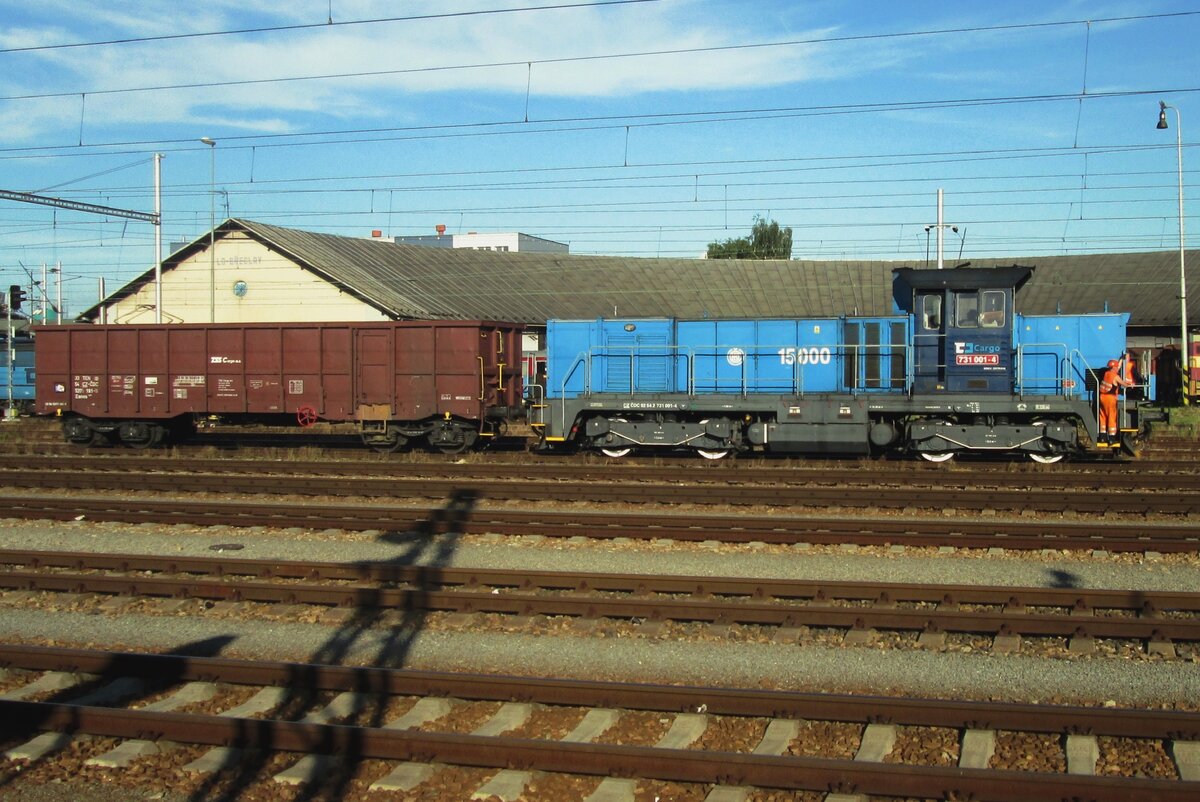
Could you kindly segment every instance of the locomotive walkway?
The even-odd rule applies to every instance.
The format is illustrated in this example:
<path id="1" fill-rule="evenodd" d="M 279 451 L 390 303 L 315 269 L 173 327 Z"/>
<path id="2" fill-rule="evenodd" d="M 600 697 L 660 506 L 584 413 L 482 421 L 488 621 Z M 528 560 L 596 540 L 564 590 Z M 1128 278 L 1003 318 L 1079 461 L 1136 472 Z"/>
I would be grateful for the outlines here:
<path id="1" fill-rule="evenodd" d="M 10 760 L 41 757 L 82 734 L 122 739 L 111 751 L 94 753 L 88 763 L 120 768 L 136 755 L 183 749 L 194 759 L 183 768 L 199 781 L 219 767 L 249 783 L 268 763 L 266 757 L 288 751 L 305 757 L 282 764 L 273 781 L 351 787 L 333 767 L 368 760 L 388 761 L 365 778 L 372 788 L 407 788 L 443 773 L 474 779 L 475 795 L 516 792 L 544 773 L 560 774 L 569 798 L 615 798 L 612 776 L 708 786 L 708 800 L 744 799 L 751 789 L 796 789 L 923 798 L 1021 799 L 1189 800 L 1199 793 L 1200 714 L 1175 711 L 953 701 L 432 673 L 390 669 L 0 645 L 0 665 L 28 676 L 0 698 Z M 804 742 L 815 727 L 848 727 L 852 746 L 849 754 L 809 753 Z M 648 713 L 663 722 L 656 741 L 626 745 L 607 734 Z M 240 705 L 217 701 L 194 712 L 172 712 L 189 700 L 215 696 L 214 683 L 245 688 Z M 468 735 L 437 729 L 438 718 L 474 707 L 486 712 Z M 1148 754 L 1171 755 L 1167 770 L 1154 778 L 1121 775 L 1121 762 L 1144 767 Z M 530 718 L 558 715 L 573 723 L 548 735 L 531 731 Z M 162 700 L 135 710 L 116 704 L 152 695 Z"/>

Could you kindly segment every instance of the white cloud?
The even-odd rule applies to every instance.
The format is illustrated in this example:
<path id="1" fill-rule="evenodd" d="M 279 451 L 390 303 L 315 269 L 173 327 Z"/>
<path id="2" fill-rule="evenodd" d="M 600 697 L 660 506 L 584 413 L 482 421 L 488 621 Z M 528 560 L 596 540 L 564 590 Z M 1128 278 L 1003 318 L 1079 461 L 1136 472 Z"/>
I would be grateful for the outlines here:
<path id="1" fill-rule="evenodd" d="M 88 94 L 85 129 L 93 111 L 105 114 L 95 125 L 182 123 L 220 116 L 247 130 L 279 130 L 290 116 L 322 114 L 333 118 L 391 116 L 402 96 L 457 93 L 525 94 L 550 98 L 610 98 L 652 93 L 761 88 L 805 81 L 829 69 L 814 58 L 816 46 L 733 50 L 577 61 L 558 60 L 600 55 L 723 47 L 754 38 L 753 34 L 711 14 L 719 5 L 683 2 L 455 17 L 435 20 L 327 27 L 286 32 L 177 39 L 159 42 L 46 50 L 0 56 L 25 66 L 0 78 L 0 96 L 62 92 Z M 262 26 L 321 23 L 329 7 L 299 9 L 267 2 L 209 3 L 198 18 L 178 19 L 174 3 L 139 3 L 140 12 L 89 7 L 83 17 L 75 4 L 58 0 L 8 34 L 5 45 L 94 41 Z M 26 140 L 48 127 L 79 127 L 77 103 L 61 114 L 5 109 L 5 116 L 24 121 L 8 134 Z M 296 81 L 116 94 L 97 94 L 107 90 L 351 73 L 387 73 L 346 79 Z M 393 3 L 334 3 L 334 19 L 398 16 Z M 13 100 L 9 105 L 55 109 L 60 105 Z M 465 65 L 510 63 L 510 66 L 459 68 Z"/>

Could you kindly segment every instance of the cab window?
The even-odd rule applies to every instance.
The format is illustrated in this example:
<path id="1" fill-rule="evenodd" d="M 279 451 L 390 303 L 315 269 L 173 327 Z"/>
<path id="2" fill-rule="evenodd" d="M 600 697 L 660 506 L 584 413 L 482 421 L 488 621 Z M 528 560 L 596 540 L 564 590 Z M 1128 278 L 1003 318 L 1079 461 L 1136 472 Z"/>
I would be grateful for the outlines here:
<path id="1" fill-rule="evenodd" d="M 979 324 L 979 314 L 978 293 L 972 292 L 970 293 L 959 293 L 955 295 L 955 325 L 959 328 L 976 328 Z"/>
<path id="2" fill-rule="evenodd" d="M 1005 326 L 1005 317 L 1006 293 L 1002 290 L 986 290 L 981 293 L 981 308 L 979 316 L 979 326 L 986 328 L 997 328 Z"/>
<path id="3" fill-rule="evenodd" d="M 940 295 L 925 295 L 922 299 L 922 325 L 925 330 L 940 330 L 942 323 L 942 299 Z"/>

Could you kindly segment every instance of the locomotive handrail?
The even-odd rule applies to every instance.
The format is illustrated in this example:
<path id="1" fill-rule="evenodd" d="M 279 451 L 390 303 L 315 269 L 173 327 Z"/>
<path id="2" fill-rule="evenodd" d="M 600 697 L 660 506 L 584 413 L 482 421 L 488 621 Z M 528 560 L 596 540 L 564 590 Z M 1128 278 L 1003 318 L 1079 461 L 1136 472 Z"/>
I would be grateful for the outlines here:
<path id="1" fill-rule="evenodd" d="M 946 334 L 940 332 L 925 334 L 914 332 L 912 336 L 912 346 L 913 352 L 912 367 L 909 388 L 915 384 L 915 377 L 922 365 L 919 361 L 920 347 L 927 344 L 921 341 L 933 339 L 933 351 L 939 357 L 934 366 L 936 376 L 942 377 L 947 364 L 940 362 L 940 355 L 944 353 L 945 349 L 941 342 L 946 338 Z"/>
<path id="2" fill-rule="evenodd" d="M 528 411 L 527 417 L 530 427 L 546 427 L 546 408 L 545 389 L 541 384 L 533 383 L 524 386 Z"/>
<path id="3" fill-rule="evenodd" d="M 1026 395 L 1026 384 L 1035 384 L 1039 382 L 1049 382 L 1056 388 L 1054 393 L 1039 392 L 1030 394 L 1044 395 L 1049 394 L 1071 397 L 1075 395 L 1073 386 L 1066 385 L 1068 380 L 1074 382 L 1074 366 L 1066 342 L 1047 342 L 1043 343 L 1022 343 L 1016 350 L 1015 391 L 1017 395 Z M 1054 356 L 1056 372 L 1053 376 L 1025 376 L 1026 364 L 1029 360 L 1028 353 L 1034 349 L 1043 349 L 1032 355 Z M 1081 361 L 1086 362 L 1080 353 Z"/>
<path id="4" fill-rule="evenodd" d="M 874 391 L 909 391 L 913 383 L 913 348 L 906 344 L 877 343 L 835 344 L 806 347 L 790 345 L 741 345 L 717 344 L 698 347 L 662 344 L 632 345 L 594 345 L 579 353 L 560 381 L 559 397 L 567 398 L 567 387 L 581 364 L 584 370 L 584 383 L 579 395 L 593 395 L 594 364 L 604 360 L 628 359 L 626 384 L 618 389 L 606 387 L 609 392 L 630 394 L 651 391 L 674 392 L 682 390 L 689 395 L 733 389 L 727 382 L 735 381 L 743 398 L 752 392 L 750 369 L 760 360 L 779 358 L 781 364 L 790 367 L 790 383 L 781 382 L 782 375 L 760 377 L 753 387 L 754 392 L 774 391 L 802 396 L 806 394 L 806 369 L 814 364 L 835 371 L 837 389 L 855 394 Z M 904 374 L 901 378 L 885 370 L 881 360 L 875 387 L 870 386 L 871 377 L 861 376 L 863 360 L 871 353 L 879 359 L 904 359 Z M 662 370 L 647 380 L 662 380 L 663 387 L 646 388 L 641 371 L 646 359 L 662 361 Z M 729 359 L 735 353 L 741 361 L 729 365 L 738 369 L 735 376 L 722 377 L 717 375 L 716 360 Z M 702 377 L 699 364 L 702 359 L 714 360 L 712 375 Z"/>
<path id="5" fill-rule="evenodd" d="M 1093 373 L 1093 369 L 1081 352 L 1077 348 L 1071 350 L 1067 358 L 1067 367 L 1074 375 L 1075 357 L 1078 357 L 1079 364 L 1082 365 L 1082 371 L 1079 372 L 1084 379 L 1084 385 L 1083 390 L 1087 392 L 1086 377 Z M 1096 397 L 1097 409 L 1098 405 L 1099 393 L 1093 393 Z M 1073 393 L 1067 393 L 1066 395 L 1071 396 L 1076 395 Z M 1080 393 L 1081 396 L 1085 393 Z"/>

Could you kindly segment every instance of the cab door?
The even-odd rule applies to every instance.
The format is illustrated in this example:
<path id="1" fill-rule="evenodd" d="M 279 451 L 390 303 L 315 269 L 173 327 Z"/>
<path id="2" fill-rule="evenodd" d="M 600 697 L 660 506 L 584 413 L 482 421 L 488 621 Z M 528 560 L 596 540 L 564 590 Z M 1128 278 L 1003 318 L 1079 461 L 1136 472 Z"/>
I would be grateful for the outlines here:
<path id="1" fill-rule="evenodd" d="M 945 352 L 946 344 L 945 292 L 940 290 L 917 292 L 914 313 L 913 352 L 914 392 L 937 392 L 946 390 L 946 369 Z"/>
<path id="2" fill-rule="evenodd" d="M 1005 288 L 975 290 L 958 290 L 951 293 L 952 315 L 947 322 L 945 361 L 948 370 L 947 389 L 958 392 L 984 392 L 995 393 L 1012 391 L 1012 325 L 1011 308 L 1012 290 Z"/>

